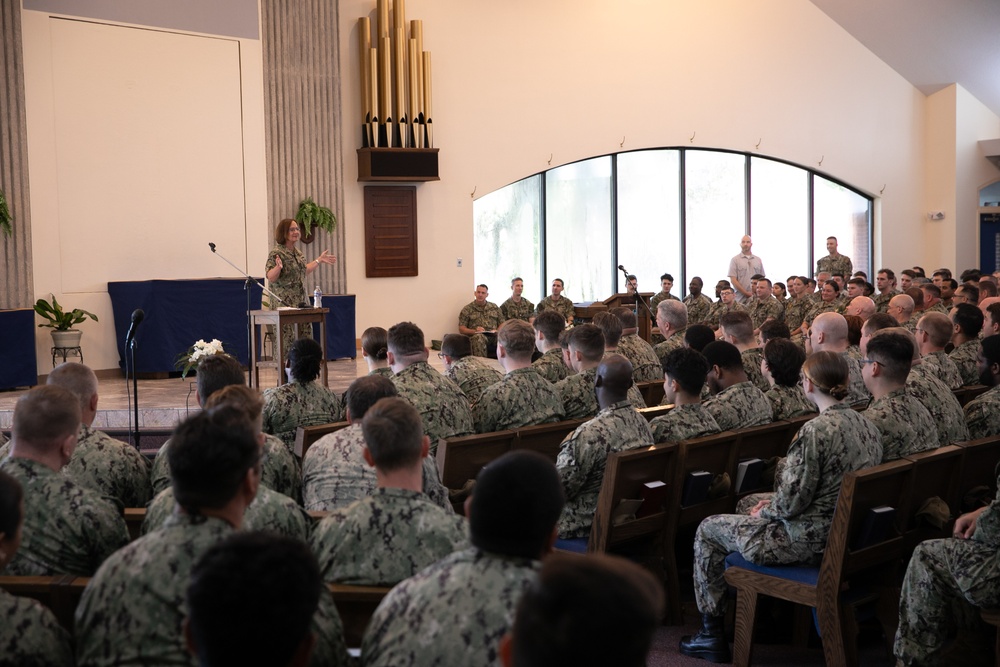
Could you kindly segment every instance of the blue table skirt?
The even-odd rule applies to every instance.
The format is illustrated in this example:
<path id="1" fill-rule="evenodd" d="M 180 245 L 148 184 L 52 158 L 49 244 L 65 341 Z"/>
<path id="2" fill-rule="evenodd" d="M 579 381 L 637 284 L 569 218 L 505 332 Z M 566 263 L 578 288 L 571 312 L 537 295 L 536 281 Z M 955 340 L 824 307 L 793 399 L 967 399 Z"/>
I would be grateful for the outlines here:
<path id="1" fill-rule="evenodd" d="M 14 310 L 0 310 L 0 327 L 3 343 L 0 347 L 0 389 L 9 389 L 19 387 L 34 386 L 38 379 L 35 340 L 35 315 L 33 309 L 16 309 Z"/>

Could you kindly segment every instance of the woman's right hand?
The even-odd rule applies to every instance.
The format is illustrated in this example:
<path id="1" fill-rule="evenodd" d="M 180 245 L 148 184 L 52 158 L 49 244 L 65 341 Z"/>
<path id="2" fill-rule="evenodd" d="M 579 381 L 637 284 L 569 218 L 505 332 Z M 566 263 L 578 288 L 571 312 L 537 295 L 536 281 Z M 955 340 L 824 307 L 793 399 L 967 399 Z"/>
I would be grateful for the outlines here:
<path id="1" fill-rule="evenodd" d="M 277 268 L 279 272 L 280 273 L 283 267 L 282 262 L 282 261 L 279 255 L 275 255 L 275 268 Z"/>

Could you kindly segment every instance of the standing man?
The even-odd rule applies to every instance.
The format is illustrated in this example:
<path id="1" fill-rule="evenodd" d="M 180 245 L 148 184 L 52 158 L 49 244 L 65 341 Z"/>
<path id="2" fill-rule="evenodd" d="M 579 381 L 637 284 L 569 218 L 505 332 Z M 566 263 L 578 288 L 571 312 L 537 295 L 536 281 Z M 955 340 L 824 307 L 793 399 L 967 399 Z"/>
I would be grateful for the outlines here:
<path id="1" fill-rule="evenodd" d="M 671 292 L 674 280 L 673 275 L 666 273 L 661 276 L 661 291 L 652 297 L 650 301 L 650 309 L 655 312 L 658 305 L 661 301 L 668 300 L 679 300 Z M 700 295 L 700 278 L 696 278 L 691 281 L 698 280 L 699 282 L 698 292 Z"/>
<path id="2" fill-rule="evenodd" d="M 519 319 L 525 321 L 530 321 L 534 310 L 534 305 L 528 300 L 522 297 L 523 289 L 523 281 L 521 277 L 516 277 L 511 281 L 512 296 L 505 301 L 500 307 L 501 316 L 503 321 L 510 319 Z"/>
<path id="3" fill-rule="evenodd" d="M 491 343 L 495 344 L 495 332 L 503 320 L 500 309 L 496 304 L 487 301 L 488 288 L 485 284 L 481 284 L 476 287 L 474 301 L 466 305 L 459 314 L 459 332 L 471 338 L 473 356 L 486 357 Z"/>
<path id="4" fill-rule="evenodd" d="M 890 299 L 901 293 L 895 289 L 896 283 L 895 273 L 890 269 L 884 268 L 878 271 L 876 277 L 876 283 L 879 293 L 874 299 L 879 312 L 887 312 Z"/>
<path id="5" fill-rule="evenodd" d="M 741 253 L 733 257 L 730 263 L 728 273 L 729 279 L 736 294 L 736 302 L 743 303 L 753 296 L 750 290 L 750 277 L 756 274 L 766 275 L 760 258 L 751 253 L 752 243 L 751 237 L 744 235 L 740 241 Z"/>
<path id="6" fill-rule="evenodd" d="M 829 254 L 825 257 L 821 258 L 817 260 L 817 274 L 823 272 L 827 272 L 831 274 L 840 274 L 844 276 L 851 276 L 853 272 L 853 266 L 850 258 L 838 252 L 838 242 L 835 236 L 829 236 L 826 241 L 826 247 Z"/>
<path id="7" fill-rule="evenodd" d="M 688 322 L 692 324 L 697 324 L 702 322 L 706 319 L 713 304 L 712 300 L 707 296 L 702 293 L 703 285 L 703 281 L 700 277 L 696 276 L 690 281 L 689 288 L 689 294 L 684 298 L 683 302 L 687 308 Z"/>
<path id="8" fill-rule="evenodd" d="M 573 303 L 569 298 L 562 296 L 562 292 L 564 288 L 564 281 L 560 278 L 555 278 L 552 283 L 551 288 L 551 295 L 542 300 L 536 307 L 536 314 L 550 308 L 555 310 L 561 314 L 567 321 L 567 326 L 572 325 L 575 315 L 575 309 Z"/>

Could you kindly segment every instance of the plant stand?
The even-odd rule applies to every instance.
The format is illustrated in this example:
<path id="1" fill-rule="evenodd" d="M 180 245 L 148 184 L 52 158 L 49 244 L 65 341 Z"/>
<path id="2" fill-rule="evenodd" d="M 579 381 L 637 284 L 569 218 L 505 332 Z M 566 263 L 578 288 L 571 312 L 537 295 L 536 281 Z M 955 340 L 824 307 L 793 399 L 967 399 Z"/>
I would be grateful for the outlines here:
<path id="1" fill-rule="evenodd" d="M 57 356 L 61 355 L 64 364 L 69 356 L 79 357 L 81 365 L 84 361 L 81 346 L 70 346 L 68 347 L 54 346 L 51 348 L 52 362 L 53 368 L 55 365 Z"/>

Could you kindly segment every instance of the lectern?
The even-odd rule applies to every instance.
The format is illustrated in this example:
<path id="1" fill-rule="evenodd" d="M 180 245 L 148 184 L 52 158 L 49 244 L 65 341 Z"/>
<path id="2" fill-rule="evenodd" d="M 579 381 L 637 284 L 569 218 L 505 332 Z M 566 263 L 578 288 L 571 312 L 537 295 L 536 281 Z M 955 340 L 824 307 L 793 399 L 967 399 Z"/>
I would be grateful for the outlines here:
<path id="1" fill-rule="evenodd" d="M 321 373 L 323 385 L 329 387 L 326 360 L 327 356 L 326 315 L 330 310 L 327 308 L 302 308 L 298 309 L 258 310 L 251 311 L 251 385 L 256 388 L 260 389 L 260 368 L 276 367 L 278 377 L 277 382 L 279 386 L 288 382 L 284 370 L 286 354 L 283 337 L 281 333 L 283 325 L 295 325 L 319 323 L 320 329 L 319 341 L 323 352 L 322 356 Z M 261 361 L 257 341 L 257 326 L 274 325 L 276 329 L 275 359 L 271 361 Z"/>

